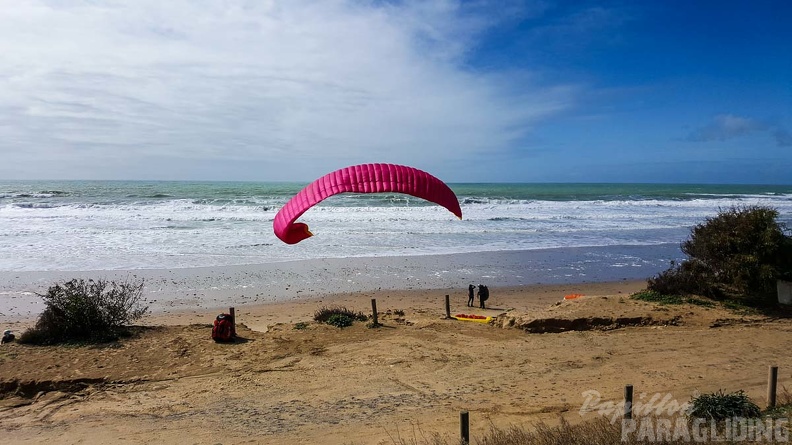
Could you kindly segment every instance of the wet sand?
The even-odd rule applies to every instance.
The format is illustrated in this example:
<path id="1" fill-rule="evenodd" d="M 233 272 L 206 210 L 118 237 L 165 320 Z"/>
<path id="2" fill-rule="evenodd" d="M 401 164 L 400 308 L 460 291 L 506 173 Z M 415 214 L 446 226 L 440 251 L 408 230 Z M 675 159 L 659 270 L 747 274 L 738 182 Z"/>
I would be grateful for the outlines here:
<path id="1" fill-rule="evenodd" d="M 153 313 L 168 313 L 306 299 L 336 294 L 385 290 L 467 289 L 468 284 L 485 284 L 491 287 L 609 282 L 627 280 L 643 280 L 668 267 L 669 260 L 678 257 L 678 246 L 620 246 L 616 247 L 576 248 L 422 256 L 324 259 L 250 265 L 178 269 L 98 271 L 50 271 L 46 272 L 0 271 L 0 324 L 35 318 L 44 308 L 36 293 L 44 293 L 49 286 L 72 278 L 122 280 L 145 280 L 145 296 Z"/>

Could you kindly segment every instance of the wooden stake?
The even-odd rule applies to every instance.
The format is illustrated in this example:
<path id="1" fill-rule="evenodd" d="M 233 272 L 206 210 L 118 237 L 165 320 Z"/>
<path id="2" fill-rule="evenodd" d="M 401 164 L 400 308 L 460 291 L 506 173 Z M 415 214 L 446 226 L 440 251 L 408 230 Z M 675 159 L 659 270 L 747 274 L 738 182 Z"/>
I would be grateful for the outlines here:
<path id="1" fill-rule="evenodd" d="M 451 318 L 450 309 L 450 297 L 449 295 L 445 295 L 445 305 L 446 315 L 446 319 L 450 319 Z"/>
<path id="2" fill-rule="evenodd" d="M 371 302 L 372 308 L 373 326 L 379 326 L 378 319 L 378 313 L 376 303 L 376 299 L 372 299 Z"/>
<path id="3" fill-rule="evenodd" d="M 235 308 L 230 306 L 229 310 L 229 314 L 231 317 L 231 324 L 232 324 L 231 328 L 232 338 L 236 338 L 236 332 L 235 327 L 236 323 L 235 316 Z"/>
<path id="4" fill-rule="evenodd" d="M 776 392 L 777 386 L 778 366 L 770 366 L 768 372 L 767 402 L 767 409 L 776 407 Z"/>
<path id="5" fill-rule="evenodd" d="M 633 397 L 633 385 L 626 385 L 624 392 L 624 419 L 628 420 L 632 419 Z"/>
<path id="6" fill-rule="evenodd" d="M 460 433 L 462 444 L 467 445 L 470 443 L 469 424 L 469 412 L 465 410 L 460 412 Z"/>

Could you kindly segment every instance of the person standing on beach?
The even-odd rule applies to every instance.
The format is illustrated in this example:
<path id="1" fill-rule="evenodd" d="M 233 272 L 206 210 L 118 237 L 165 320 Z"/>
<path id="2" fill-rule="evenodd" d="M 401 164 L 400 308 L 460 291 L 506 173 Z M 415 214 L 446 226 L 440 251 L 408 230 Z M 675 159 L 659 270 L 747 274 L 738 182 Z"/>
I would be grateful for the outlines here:
<path id="1" fill-rule="evenodd" d="M 469 291 L 468 300 L 467 306 L 472 307 L 474 306 L 474 291 L 476 287 L 472 284 L 470 284 L 468 290 Z"/>
<path id="2" fill-rule="evenodd" d="M 480 308 L 485 309 L 485 301 L 488 299 L 489 295 L 488 287 L 482 284 L 480 284 L 478 294 L 480 302 Z"/>

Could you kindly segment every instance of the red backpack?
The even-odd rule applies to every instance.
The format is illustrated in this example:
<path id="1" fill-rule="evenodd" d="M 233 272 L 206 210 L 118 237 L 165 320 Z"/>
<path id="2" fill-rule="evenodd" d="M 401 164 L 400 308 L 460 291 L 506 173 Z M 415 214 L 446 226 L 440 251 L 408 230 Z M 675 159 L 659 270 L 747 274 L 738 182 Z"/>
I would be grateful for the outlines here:
<path id="1" fill-rule="evenodd" d="M 212 339 L 216 342 L 230 342 L 234 340 L 233 318 L 228 314 L 220 314 L 215 319 L 212 330 Z"/>

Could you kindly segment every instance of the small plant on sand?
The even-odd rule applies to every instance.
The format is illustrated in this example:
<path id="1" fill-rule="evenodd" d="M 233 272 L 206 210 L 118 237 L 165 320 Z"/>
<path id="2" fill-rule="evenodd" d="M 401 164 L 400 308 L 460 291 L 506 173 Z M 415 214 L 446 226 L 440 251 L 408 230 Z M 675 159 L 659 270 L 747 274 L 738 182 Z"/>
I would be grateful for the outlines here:
<path id="1" fill-rule="evenodd" d="M 125 325 L 142 317 L 148 310 L 142 297 L 143 280 L 131 282 L 127 281 L 119 283 L 102 279 L 94 280 L 73 279 L 70 281 L 52 286 L 43 294 L 37 294 L 44 300 L 45 308 L 34 327 L 20 335 L 20 342 L 39 345 L 82 342 L 92 343 L 111 341 L 129 333 Z"/>
<path id="2" fill-rule="evenodd" d="M 354 319 L 344 314 L 333 314 L 327 319 L 326 324 L 340 328 L 342 328 L 350 326 L 354 323 Z"/>
<path id="3" fill-rule="evenodd" d="M 630 297 L 637 300 L 656 303 L 663 305 L 691 304 L 706 307 L 714 307 L 715 303 L 711 301 L 694 297 L 677 295 L 669 295 L 650 290 L 643 290 L 631 295 Z"/>
<path id="4" fill-rule="evenodd" d="M 707 394 L 703 394 L 693 398 L 691 404 L 690 418 L 702 418 L 717 421 L 738 417 L 743 418 L 755 418 L 761 416 L 761 410 L 743 391 L 739 391 L 732 393 L 724 393 L 722 390 L 715 393 Z"/>
<path id="5" fill-rule="evenodd" d="M 308 328 L 309 324 L 310 323 L 304 322 L 299 322 L 294 325 L 293 329 L 298 330 L 304 330 Z"/>
<path id="6" fill-rule="evenodd" d="M 764 413 L 767 416 L 774 418 L 782 418 L 789 419 L 792 415 L 792 393 L 783 385 L 777 397 L 777 402 L 775 407 L 767 409 Z"/>
<path id="7" fill-rule="evenodd" d="M 335 315 L 341 315 L 353 321 L 364 321 L 368 320 L 368 316 L 361 312 L 356 312 L 343 307 L 323 307 L 314 313 L 314 321 L 318 321 L 320 323 L 327 323 L 330 318 Z"/>
<path id="8" fill-rule="evenodd" d="M 631 295 L 631 298 L 642 301 L 651 302 L 661 304 L 680 304 L 684 303 L 683 297 L 676 295 L 669 295 L 654 291 L 650 290 L 643 290 Z"/>

